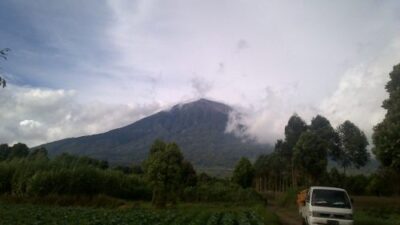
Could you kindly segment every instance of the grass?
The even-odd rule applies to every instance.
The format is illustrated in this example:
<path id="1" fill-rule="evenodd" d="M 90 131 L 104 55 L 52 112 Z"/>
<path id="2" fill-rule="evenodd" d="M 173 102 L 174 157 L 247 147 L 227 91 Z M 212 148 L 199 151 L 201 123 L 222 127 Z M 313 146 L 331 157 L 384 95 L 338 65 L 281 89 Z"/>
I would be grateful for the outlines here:
<path id="1" fill-rule="evenodd" d="M 265 207 L 259 205 L 255 207 L 255 210 L 258 214 L 263 216 L 264 220 L 264 224 L 273 225 L 279 225 L 280 223 L 279 217 L 273 212 L 270 211 L 265 209 Z"/>
<path id="2" fill-rule="evenodd" d="M 400 215 L 398 214 L 386 214 L 376 215 L 372 215 L 367 212 L 363 211 L 360 211 L 355 213 L 354 222 L 355 220 L 355 225 L 400 225 Z"/>
<path id="3" fill-rule="evenodd" d="M 355 225 L 400 225 L 400 197 L 388 197 L 366 196 L 354 196 L 353 199 L 354 199 L 355 221 Z"/>
<path id="4" fill-rule="evenodd" d="M 397 212 L 400 213 L 400 197 L 388 197 L 368 196 L 353 196 L 354 201 L 354 205 L 356 209 L 366 210 L 373 208 L 387 209 L 389 208 L 396 209 L 397 207 Z"/>
<path id="5" fill-rule="evenodd" d="M 141 203 L 139 206 L 134 202 L 114 208 L 82 207 L 69 207 L 6 203 L 3 200 L 0 204 L 0 224 L 9 225 L 17 225 L 24 224 L 28 225 L 65 224 L 97 225 L 104 224 L 115 224 L 122 225 L 126 224 L 155 225 L 228 225 L 261 225 L 265 224 L 272 225 L 279 225 L 278 218 L 271 212 L 267 212 L 265 208 L 261 205 L 245 206 L 222 204 L 180 204 L 174 207 L 170 207 L 166 209 L 152 209 L 148 203 Z"/>

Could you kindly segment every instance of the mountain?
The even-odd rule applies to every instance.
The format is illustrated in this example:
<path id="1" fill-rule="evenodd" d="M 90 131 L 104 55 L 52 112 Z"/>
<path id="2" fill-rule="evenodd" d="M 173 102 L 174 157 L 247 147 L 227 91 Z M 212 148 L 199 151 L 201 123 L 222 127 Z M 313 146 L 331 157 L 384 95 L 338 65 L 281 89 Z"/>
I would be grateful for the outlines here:
<path id="1" fill-rule="evenodd" d="M 150 147 L 153 141 L 158 138 L 170 142 L 174 141 L 180 146 L 185 158 L 189 160 L 198 168 L 232 168 L 241 156 L 245 156 L 253 160 L 257 155 L 271 151 L 271 146 L 267 145 L 262 145 L 250 140 L 244 140 L 232 134 L 225 131 L 229 119 L 229 115 L 233 110 L 230 106 L 217 102 L 205 99 L 201 99 L 196 101 L 185 104 L 175 105 L 170 110 L 162 111 L 142 119 L 127 126 L 112 130 L 104 133 L 74 138 L 69 138 L 45 144 L 42 146 L 46 147 L 51 155 L 55 155 L 67 152 L 75 154 L 84 155 L 100 159 L 106 159 L 112 164 L 122 164 L 139 163 L 146 158 Z"/>

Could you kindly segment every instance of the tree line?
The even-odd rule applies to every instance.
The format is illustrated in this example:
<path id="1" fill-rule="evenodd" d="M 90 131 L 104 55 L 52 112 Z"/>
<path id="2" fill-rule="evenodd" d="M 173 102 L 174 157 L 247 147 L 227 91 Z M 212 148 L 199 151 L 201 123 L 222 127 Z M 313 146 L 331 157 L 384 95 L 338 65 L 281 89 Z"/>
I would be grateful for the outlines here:
<path id="1" fill-rule="evenodd" d="M 289 120 L 285 128 L 285 138 L 278 140 L 275 145 L 274 150 L 271 154 L 259 156 L 254 165 L 256 176 L 255 184 L 258 190 L 278 190 L 283 191 L 289 188 L 296 188 L 299 186 L 317 185 L 321 183 L 326 173 L 329 160 L 336 162 L 343 170 L 344 175 L 349 167 L 359 168 L 365 166 L 370 157 L 369 153 L 366 148 L 368 144 L 365 134 L 352 122 L 346 121 L 334 129 L 331 125 L 328 119 L 320 115 L 315 116 L 309 125 L 298 115 L 294 114 Z"/>
<path id="2" fill-rule="evenodd" d="M 328 119 L 320 115 L 315 116 L 308 125 L 297 113 L 291 116 L 285 128 L 285 138 L 277 141 L 271 154 L 259 156 L 254 165 L 254 184 L 257 190 L 262 191 L 268 190 L 279 191 L 284 191 L 290 188 L 296 188 L 300 186 L 323 185 L 344 187 L 357 194 L 367 194 L 383 195 L 400 194 L 400 92 L 400 64 L 397 64 L 390 74 L 390 80 L 385 87 L 390 97 L 382 103 L 383 108 L 387 110 L 384 120 L 374 127 L 372 151 L 381 165 L 376 172 L 368 176 L 364 175 L 348 176 L 345 171 L 350 168 L 358 169 L 365 166 L 371 157 L 367 147 L 369 143 L 364 133 L 355 124 L 348 120 L 341 124 L 335 129 L 331 125 Z M 342 168 L 342 173 L 335 168 L 328 172 L 327 167 L 330 161 L 334 162 Z"/>
<path id="3" fill-rule="evenodd" d="M 50 158 L 45 148 L 29 149 L 25 144 L 19 143 L 12 146 L 5 144 L 0 145 L 0 194 L 10 196 L 25 197 L 68 196 L 91 196 L 104 195 L 120 199 L 152 201 L 153 205 L 160 208 L 180 202 L 247 202 L 262 201 L 260 195 L 250 188 L 245 188 L 228 178 L 216 178 L 204 173 L 198 174 L 189 161 L 185 160 L 178 145 L 174 143 L 167 143 L 157 139 L 149 150 L 148 158 L 140 165 L 135 164 L 130 166 L 110 166 L 107 161 L 94 159 L 86 156 L 78 156 L 66 153 Z"/>

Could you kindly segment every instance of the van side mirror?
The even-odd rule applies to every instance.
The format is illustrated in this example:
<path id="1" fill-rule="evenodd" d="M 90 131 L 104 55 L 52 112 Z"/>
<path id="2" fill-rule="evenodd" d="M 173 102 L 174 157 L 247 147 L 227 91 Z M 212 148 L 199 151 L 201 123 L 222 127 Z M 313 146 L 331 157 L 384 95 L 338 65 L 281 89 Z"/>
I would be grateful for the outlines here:
<path id="1" fill-rule="evenodd" d="M 301 203 L 303 207 L 304 206 L 306 205 L 306 201 L 302 201 Z"/>

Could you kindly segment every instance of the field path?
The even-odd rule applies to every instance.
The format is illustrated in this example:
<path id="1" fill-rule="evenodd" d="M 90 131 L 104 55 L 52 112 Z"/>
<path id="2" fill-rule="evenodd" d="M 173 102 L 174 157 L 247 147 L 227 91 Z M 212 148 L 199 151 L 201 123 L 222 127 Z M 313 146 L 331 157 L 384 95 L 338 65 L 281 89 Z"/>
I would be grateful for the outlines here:
<path id="1" fill-rule="evenodd" d="M 282 225 L 301 225 L 301 218 L 296 211 L 291 210 L 291 209 L 276 207 L 271 207 L 270 210 L 271 210 L 277 214 Z"/>
<path id="2" fill-rule="evenodd" d="M 273 202 L 269 202 L 269 206 L 266 208 L 270 211 L 273 212 L 278 216 L 280 221 L 282 225 L 299 225 L 303 224 L 300 222 L 302 221 L 300 216 L 298 213 L 297 208 L 293 207 L 284 207 L 278 206 L 275 202 L 271 201 Z"/>

